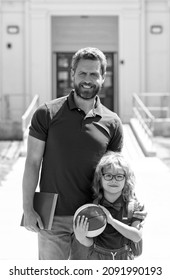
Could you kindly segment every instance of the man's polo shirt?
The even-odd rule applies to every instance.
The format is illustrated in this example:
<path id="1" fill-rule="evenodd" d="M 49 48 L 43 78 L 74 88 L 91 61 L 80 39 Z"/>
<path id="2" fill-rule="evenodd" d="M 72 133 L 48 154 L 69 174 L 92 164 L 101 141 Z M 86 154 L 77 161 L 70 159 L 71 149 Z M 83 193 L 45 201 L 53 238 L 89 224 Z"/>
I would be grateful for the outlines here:
<path id="1" fill-rule="evenodd" d="M 46 142 L 41 171 L 40 182 L 40 190 L 44 192 L 51 192 L 58 193 L 58 201 L 56 211 L 56 215 L 73 215 L 77 208 L 86 203 L 93 202 L 93 197 L 91 187 L 95 167 L 102 156 L 107 150 L 120 151 L 122 147 L 123 139 L 122 125 L 118 116 L 101 104 L 98 96 L 94 109 L 86 115 L 82 110 L 77 107 L 74 101 L 74 91 L 68 96 L 56 99 L 39 107 L 34 114 L 31 123 L 29 134 L 33 137 Z"/>

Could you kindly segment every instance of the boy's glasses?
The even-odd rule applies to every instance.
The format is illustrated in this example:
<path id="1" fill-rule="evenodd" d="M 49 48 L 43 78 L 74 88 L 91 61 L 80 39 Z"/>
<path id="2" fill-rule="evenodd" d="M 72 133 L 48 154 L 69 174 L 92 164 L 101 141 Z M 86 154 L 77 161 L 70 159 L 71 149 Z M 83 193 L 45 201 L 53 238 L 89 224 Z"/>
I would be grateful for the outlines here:
<path id="1" fill-rule="evenodd" d="M 120 181 L 124 180 L 125 176 L 124 174 L 118 174 L 114 175 L 109 173 L 104 173 L 106 174 L 102 174 L 104 179 L 107 181 L 109 181 L 113 180 L 114 177 L 116 181 Z"/>

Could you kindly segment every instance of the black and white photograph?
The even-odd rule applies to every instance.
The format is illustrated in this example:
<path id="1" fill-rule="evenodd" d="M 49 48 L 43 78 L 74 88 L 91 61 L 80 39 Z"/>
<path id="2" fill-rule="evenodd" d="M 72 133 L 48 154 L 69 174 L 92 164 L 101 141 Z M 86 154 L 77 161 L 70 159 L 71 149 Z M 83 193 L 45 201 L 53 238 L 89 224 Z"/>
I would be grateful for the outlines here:
<path id="1" fill-rule="evenodd" d="M 34 279 L 40 275 L 42 280 L 51 277 L 61 277 L 66 280 L 77 279 L 99 279 L 116 277 L 121 280 L 125 276 L 130 279 L 134 276 L 138 279 L 167 279 L 170 275 L 168 268 L 170 253 L 169 199 L 170 195 L 170 0 L 23 0 L 0 0 L 0 274 L 6 279 Z"/>

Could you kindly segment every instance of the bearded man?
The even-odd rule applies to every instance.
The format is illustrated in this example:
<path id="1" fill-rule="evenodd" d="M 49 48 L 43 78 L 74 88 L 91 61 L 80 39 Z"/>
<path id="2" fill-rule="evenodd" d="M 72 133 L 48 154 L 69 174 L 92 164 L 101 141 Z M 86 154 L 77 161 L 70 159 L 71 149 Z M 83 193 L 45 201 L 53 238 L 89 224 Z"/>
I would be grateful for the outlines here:
<path id="1" fill-rule="evenodd" d="M 93 199 L 92 191 L 91 187 L 95 168 L 100 159 L 107 150 L 120 152 L 123 145 L 123 131 L 121 121 L 117 114 L 111 111 L 101 104 L 99 94 L 105 79 L 107 63 L 105 55 L 99 49 L 88 47 L 77 51 L 72 59 L 72 65 L 71 74 L 74 87 L 68 96 L 61 97 L 39 106 L 32 118 L 29 130 L 27 154 L 23 179 L 23 198 L 24 224 L 27 229 L 38 233 L 39 260 L 65 260 L 71 258 L 72 246 L 76 246 L 73 241 L 73 216 L 77 208 L 87 203 L 92 203 Z M 33 197 L 38 184 L 41 192 L 58 193 L 58 198 L 52 230 L 44 230 L 43 224 L 40 217 L 33 207 Z M 81 251 L 77 247 L 77 251 L 81 256 Z"/>

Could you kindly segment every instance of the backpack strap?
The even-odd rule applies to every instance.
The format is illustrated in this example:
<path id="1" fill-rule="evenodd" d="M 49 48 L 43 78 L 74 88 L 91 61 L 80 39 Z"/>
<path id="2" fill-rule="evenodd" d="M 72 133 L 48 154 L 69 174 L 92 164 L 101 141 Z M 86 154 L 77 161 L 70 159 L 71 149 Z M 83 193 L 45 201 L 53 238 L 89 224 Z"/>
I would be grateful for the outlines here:
<path id="1" fill-rule="evenodd" d="M 143 241 L 142 239 L 138 242 L 134 242 L 131 240 L 129 240 L 129 245 L 135 257 L 140 256 L 142 254 L 143 248 Z M 139 205 L 141 204 L 136 200 L 132 199 L 134 200 L 130 200 L 127 204 L 127 208 L 128 218 L 132 218 L 134 211 L 137 210 L 141 209 L 142 211 L 143 205 Z"/>
<path id="2" fill-rule="evenodd" d="M 127 214 L 129 219 L 130 219 L 134 216 L 133 215 L 135 208 L 135 202 L 137 201 L 134 200 L 132 200 L 128 202 L 127 205 Z"/>

